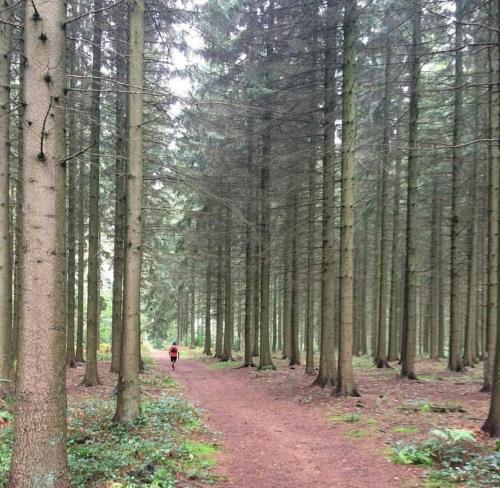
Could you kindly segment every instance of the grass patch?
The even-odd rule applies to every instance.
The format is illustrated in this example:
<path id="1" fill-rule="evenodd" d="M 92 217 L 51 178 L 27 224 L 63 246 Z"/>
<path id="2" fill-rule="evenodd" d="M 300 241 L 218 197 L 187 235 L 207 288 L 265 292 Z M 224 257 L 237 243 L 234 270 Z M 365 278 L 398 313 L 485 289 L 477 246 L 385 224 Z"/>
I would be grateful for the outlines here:
<path id="1" fill-rule="evenodd" d="M 373 433 L 371 430 L 367 429 L 354 429 L 349 431 L 344 434 L 347 438 L 357 439 L 369 437 Z"/>
<path id="2" fill-rule="evenodd" d="M 211 482 L 216 479 L 211 475 L 210 470 L 215 464 L 215 454 L 216 448 L 213 444 L 192 440 L 193 433 L 203 430 L 203 425 L 195 409 L 181 398 L 171 395 L 142 403 L 142 416 L 132 426 L 122 426 L 111 421 L 116 403 L 112 400 L 88 400 L 77 408 L 69 408 L 68 425 L 68 455 L 72 486 L 76 488 L 90 488 L 99 486 L 173 488 L 178 477 L 207 480 Z M 10 448 L 12 441 L 12 433 L 10 425 L 0 430 L 0 487 L 5 480 L 10 462 Z"/>
<path id="3" fill-rule="evenodd" d="M 352 412 L 354 413 L 342 414 L 333 414 L 328 417 L 328 421 L 329 420 L 334 423 L 354 423 L 359 422 L 363 419 L 361 414 L 357 412 Z"/>
<path id="4" fill-rule="evenodd" d="M 368 355 L 364 355 L 366 356 L 354 356 L 353 359 L 353 367 L 359 369 L 373 368 L 374 366 L 374 361 L 372 357 Z"/>
<path id="5" fill-rule="evenodd" d="M 421 400 L 419 401 L 411 402 L 401 407 L 400 406 L 401 410 L 408 412 L 438 413 L 445 413 L 466 412 L 461 404 L 454 402 L 430 402 L 426 400 Z"/>
<path id="6" fill-rule="evenodd" d="M 237 361 L 233 360 L 231 361 L 222 361 L 212 362 L 209 366 L 210 368 L 215 369 L 233 369 L 237 368 L 241 366 L 241 361 Z"/>
<path id="7" fill-rule="evenodd" d="M 415 434 L 419 432 L 419 429 L 416 427 L 401 426 L 399 427 L 395 427 L 393 430 L 394 432 L 404 434 Z"/>
<path id="8" fill-rule="evenodd" d="M 216 457 L 218 450 L 217 444 L 209 444 L 196 441 L 186 441 L 182 446 L 181 450 L 183 454 L 182 469 L 188 479 L 195 479 L 210 480 L 210 468 L 213 468 L 216 464 Z"/>
<path id="9" fill-rule="evenodd" d="M 179 382 L 170 376 L 163 374 L 157 373 L 147 376 L 142 377 L 142 384 L 147 386 L 151 386 L 159 388 L 176 391 L 181 389 Z"/>

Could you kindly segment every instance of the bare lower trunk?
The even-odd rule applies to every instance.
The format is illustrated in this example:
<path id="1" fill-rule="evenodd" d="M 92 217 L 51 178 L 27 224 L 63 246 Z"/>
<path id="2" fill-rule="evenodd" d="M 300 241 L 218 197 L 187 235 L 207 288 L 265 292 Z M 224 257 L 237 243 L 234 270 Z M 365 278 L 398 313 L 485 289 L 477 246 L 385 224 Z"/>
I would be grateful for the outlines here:
<path id="1" fill-rule="evenodd" d="M 87 317 L 86 370 L 82 385 L 87 386 L 96 386 L 99 382 L 97 364 L 98 336 L 99 320 L 100 316 L 99 309 L 99 296 L 100 292 L 99 279 L 99 265 L 100 261 L 99 242 L 99 231 L 100 165 L 100 105 L 101 75 L 102 8 L 103 0 L 95 0 L 94 5 L 95 10 L 93 23 L 94 27 L 92 54 L 93 58 L 92 73 L 92 89 L 90 117 L 91 121 L 91 137 L 92 149 L 90 161 L 89 202 L 89 243 L 88 266 Z"/>
<path id="2" fill-rule="evenodd" d="M 382 163 L 380 178 L 382 202 L 382 206 L 380 218 L 380 235 L 379 248 L 380 256 L 379 281 L 378 290 L 379 294 L 378 299 L 378 335 L 377 348 L 375 356 L 375 362 L 378 368 L 388 368 L 387 334 L 386 312 L 387 270 L 387 253 L 385 244 L 386 238 L 388 217 L 387 212 L 388 205 L 386 203 L 389 199 L 387 179 L 387 168 L 389 167 L 390 157 L 389 147 L 390 139 L 390 100 L 391 62 L 392 57 L 391 48 L 387 46 L 386 51 L 385 67 L 384 100 L 383 112 Z"/>
<path id="3" fill-rule="evenodd" d="M 0 394 L 6 382 L 11 382 L 13 370 L 11 315 L 12 284 L 11 261 L 10 220 L 9 188 L 10 160 L 10 133 L 9 129 L 10 121 L 10 62 L 9 58 L 11 29 L 9 24 L 1 21 L 9 22 L 12 14 L 10 2 L 4 0 L 0 2 Z"/>
<path id="4" fill-rule="evenodd" d="M 85 207 L 86 195 L 85 188 L 85 164 L 82 158 L 79 162 L 78 208 L 78 269 L 77 273 L 78 277 L 77 294 L 77 326 L 76 349 L 75 359 L 78 364 L 84 362 L 83 346 L 84 326 L 84 292 L 85 258 Z M 84 129 L 80 128 L 80 132 Z"/>
<path id="5" fill-rule="evenodd" d="M 245 321 L 244 328 L 245 340 L 244 363 L 245 366 L 252 366 L 253 364 L 252 354 L 253 350 L 252 322 L 254 290 L 253 287 L 253 268 L 255 264 L 253 257 L 253 231 L 248 223 L 246 229 L 245 258 Z M 252 206 L 252 202 L 249 201 L 247 205 L 247 219 L 251 222 Z"/>
<path id="6" fill-rule="evenodd" d="M 144 0 L 133 0 L 129 7 L 129 61 L 128 82 L 135 90 L 128 95 L 128 159 L 126 183 L 126 247 L 124 277 L 123 331 L 121 345 L 121 358 L 116 409 L 114 420 L 123 423 L 133 422 L 141 414 L 140 387 L 139 377 L 140 367 L 140 300 L 142 257 L 142 197 L 143 175 L 143 97 L 142 91 L 144 80 Z"/>
<path id="7" fill-rule="evenodd" d="M 411 379 L 416 379 L 415 369 L 417 318 L 417 253 L 416 249 L 417 243 L 417 188 L 418 184 L 417 171 L 417 154 L 419 102 L 419 78 L 420 68 L 419 53 L 421 41 L 421 5 L 420 0 L 414 0 L 412 46 L 410 60 L 410 96 L 409 119 L 409 144 L 407 178 L 407 213 L 406 236 L 406 260 L 405 271 L 404 304 L 402 358 L 402 376 Z"/>
<path id="8" fill-rule="evenodd" d="M 232 265 L 231 261 L 232 251 L 232 213 L 229 207 L 226 212 L 225 247 L 225 259 L 224 272 L 225 282 L 224 286 L 225 298 L 225 305 L 224 310 L 225 318 L 224 323 L 223 352 L 221 360 L 232 360 L 232 349 L 234 320 L 233 303 L 232 278 Z"/>
<path id="9" fill-rule="evenodd" d="M 217 285 L 216 308 L 216 332 L 215 357 L 220 359 L 223 355 L 223 336 L 224 314 L 224 300 L 223 277 L 223 256 L 221 243 L 219 242 L 217 252 Z"/>
<path id="10" fill-rule="evenodd" d="M 120 365 L 121 341 L 123 322 L 123 272 L 125 251 L 124 247 L 125 217 L 125 171 L 126 103 L 124 95 L 120 93 L 121 87 L 126 81 L 126 61 L 127 45 L 125 27 L 125 20 L 122 15 L 121 9 L 116 9 L 116 14 L 117 29 L 115 45 L 116 56 L 115 60 L 117 87 L 115 106 L 115 128 L 116 132 L 115 149 L 115 209 L 113 265 L 112 314 L 112 348 L 111 371 L 118 374 Z"/>
<path id="11" fill-rule="evenodd" d="M 205 313 L 205 326 L 204 349 L 204 354 L 211 355 L 212 340 L 211 335 L 211 316 L 212 294 L 212 240 L 209 236 L 208 249 L 208 254 L 209 254 L 206 273 L 206 290 Z"/>
<path id="12" fill-rule="evenodd" d="M 496 339 L 498 327 L 498 275 L 497 271 L 499 266 L 498 256 L 499 236 L 499 201 L 500 149 L 498 145 L 494 143 L 489 145 L 489 208 L 488 231 L 488 260 L 487 264 L 488 274 L 487 296 L 486 341 L 483 386 L 481 392 L 491 391 L 493 385 L 496 350 Z M 491 32 L 492 46 L 489 50 L 489 123 L 490 139 L 497 142 L 500 138 L 499 115 L 500 98 L 498 81 L 500 70 L 498 39 L 498 33 Z M 490 4 L 490 23 L 496 27 L 496 20 L 498 7 L 493 0 Z"/>
<path id="13" fill-rule="evenodd" d="M 262 167 L 261 168 L 261 216 L 260 249 L 261 253 L 260 268 L 261 283 L 260 290 L 260 356 L 259 369 L 274 369 L 271 356 L 270 345 L 270 280 L 271 258 L 271 231 L 270 227 L 271 221 L 270 168 L 271 136 L 269 123 L 270 115 L 266 114 L 265 120 L 266 124 L 263 140 Z"/>
<path id="14" fill-rule="evenodd" d="M 463 72 L 462 61 L 463 57 L 462 50 L 462 25 L 463 9 L 461 0 L 456 0 L 455 47 L 455 74 L 454 107 L 453 141 L 452 160 L 452 189 L 451 243 L 451 249 L 450 253 L 451 259 L 450 267 L 451 271 L 450 288 L 450 335 L 448 368 L 452 371 L 464 371 L 461 355 L 461 328 L 460 311 L 461 303 L 459 292 L 462 265 L 460 261 L 459 236 L 460 232 L 459 207 L 459 169 L 463 164 L 460 145 L 462 129 L 462 96 Z"/>
<path id="15" fill-rule="evenodd" d="M 391 255 L 390 288 L 389 295 L 390 299 L 389 318 L 389 338 L 388 361 L 394 361 L 398 359 L 399 330 L 398 309 L 398 270 L 399 258 L 398 254 L 399 250 L 398 242 L 399 244 L 400 201 L 401 183 L 400 179 L 401 175 L 401 159 L 398 154 L 396 157 L 395 168 L 395 174 L 393 206 L 392 232 Z"/>
<path id="16" fill-rule="evenodd" d="M 299 331 L 300 319 L 299 315 L 300 311 L 300 292 L 298 272 L 298 244 L 299 236 L 298 219 L 299 195 L 299 191 L 296 189 L 293 206 L 293 220 L 292 229 L 293 233 L 292 240 L 292 271 L 291 275 L 292 287 L 292 302 L 291 325 L 291 348 L 289 360 L 289 365 L 291 366 L 300 364 Z"/>
<path id="17" fill-rule="evenodd" d="M 325 56 L 325 88 L 324 144 L 323 165 L 322 254 L 321 283 L 321 319 L 320 356 L 319 371 L 315 383 L 320 386 L 335 385 L 336 381 L 336 374 L 334 336 L 335 313 L 334 309 L 335 283 L 335 209 L 334 201 L 335 185 L 335 126 L 336 80 L 335 76 L 336 56 L 336 42 L 335 5 L 333 0 L 327 0 L 327 24 L 325 32 L 326 41 Z"/>
<path id="18" fill-rule="evenodd" d="M 359 396 L 354 382 L 352 358 L 353 352 L 353 316 L 354 298 L 353 294 L 354 248 L 354 175 L 356 135 L 356 107 L 355 103 L 356 89 L 356 25 L 357 21 L 356 0 L 346 0 L 344 19 L 344 46 L 342 108 L 342 154 L 341 199 L 340 288 L 340 322 L 339 345 L 338 378 L 336 394 L 343 396 Z"/>
<path id="19" fill-rule="evenodd" d="M 24 90 L 25 112 L 24 124 L 23 225 L 23 256 L 20 329 L 16 389 L 17 398 L 11 468 L 7 487 L 12 488 L 69 488 L 66 449 L 65 332 L 65 163 L 65 110 L 65 3 L 59 0 L 49 0 L 38 4 L 26 4 L 25 25 L 25 42 L 26 72 Z"/>

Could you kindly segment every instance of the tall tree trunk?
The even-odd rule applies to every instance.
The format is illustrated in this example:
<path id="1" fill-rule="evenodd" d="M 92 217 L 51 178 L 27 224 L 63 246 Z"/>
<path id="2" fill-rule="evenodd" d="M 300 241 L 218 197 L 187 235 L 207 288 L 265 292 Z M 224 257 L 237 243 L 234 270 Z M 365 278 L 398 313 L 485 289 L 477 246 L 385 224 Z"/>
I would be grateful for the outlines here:
<path id="1" fill-rule="evenodd" d="M 261 318 L 260 301 L 261 283 L 260 279 L 261 269 L 261 245 L 260 240 L 261 236 L 260 229 L 261 222 L 260 217 L 260 210 L 257 208 L 255 216 L 255 223 L 256 231 L 254 241 L 254 246 L 253 250 L 254 256 L 254 263 L 253 278 L 254 282 L 253 289 L 254 294 L 253 303 L 253 348 L 252 352 L 253 356 L 259 356 L 260 350 L 260 323 Z M 258 203 L 258 193 L 257 191 L 256 200 Z"/>
<path id="2" fill-rule="evenodd" d="M 272 310 L 272 319 L 273 329 L 272 340 L 272 344 L 271 348 L 273 353 L 277 352 L 278 336 L 278 317 L 277 282 L 276 276 L 273 277 L 272 292 L 272 297 L 273 301 Z"/>
<path id="3" fill-rule="evenodd" d="M 389 295 L 390 299 L 389 320 L 389 338 L 388 361 L 394 361 L 398 359 L 399 330 L 398 309 L 398 289 L 399 239 L 400 212 L 401 174 L 401 159 L 398 154 L 395 161 L 394 178 L 393 214 L 392 223 L 391 256 L 390 286 Z"/>
<path id="4" fill-rule="evenodd" d="M 419 54 L 421 42 L 421 0 L 413 0 L 412 24 L 412 43 L 410 57 L 410 89 L 408 162 L 407 175 L 407 209 L 405 279 L 403 310 L 403 338 L 404 336 L 402 355 L 402 376 L 411 379 L 416 379 L 415 368 L 417 321 L 417 256 L 416 252 L 417 240 L 417 191 L 418 179 L 417 175 L 419 96 L 420 63 Z"/>
<path id="5" fill-rule="evenodd" d="M 84 298 L 85 252 L 85 218 L 86 186 L 85 179 L 86 181 L 85 164 L 83 159 L 79 159 L 79 164 L 78 207 L 78 267 L 77 276 L 78 280 L 77 291 L 77 326 L 76 349 L 75 361 L 78 363 L 84 363 L 83 343 L 84 331 Z M 79 134 L 83 131 L 83 127 L 80 127 Z M 80 136 L 80 142 L 83 140 Z"/>
<path id="6" fill-rule="evenodd" d="M 125 250 L 124 244 L 125 234 L 125 166 L 126 112 L 126 100 L 124 94 L 120 93 L 127 80 L 127 65 L 125 60 L 127 55 L 126 23 L 121 9 L 116 9 L 116 17 L 115 64 L 117 85 L 115 107 L 115 129 L 116 133 L 115 146 L 115 211 L 114 234 L 113 265 L 112 312 L 112 345 L 111 372 L 118 373 L 120 365 L 121 341 L 123 325 L 123 274 Z"/>
<path id="7" fill-rule="evenodd" d="M 462 0 L 455 0 L 456 11 L 455 32 L 455 72 L 454 105 L 453 141 L 452 160 L 452 169 L 451 240 L 451 252 L 450 307 L 450 335 L 448 368 L 452 371 L 464 371 L 461 355 L 461 339 L 460 302 L 459 289 L 461 277 L 461 270 L 459 242 L 460 229 L 459 224 L 459 173 L 462 162 L 461 148 L 459 146 L 462 137 L 463 70 L 462 61 L 463 57 L 462 50 L 462 25 L 463 11 Z"/>
<path id="8" fill-rule="evenodd" d="M 260 354 L 259 369 L 274 369 L 271 356 L 270 343 L 270 280 L 271 258 L 271 206 L 270 183 L 271 130 L 271 122 L 270 113 L 266 113 L 264 117 L 264 127 L 262 155 L 261 178 L 261 210 L 260 233 Z M 268 46 L 268 57 L 270 54 L 270 50 Z"/>
<path id="9" fill-rule="evenodd" d="M 292 216 L 292 207 L 289 195 L 286 200 L 286 204 L 285 225 L 283 231 L 283 246 L 284 250 L 283 255 L 283 263 L 284 267 L 283 278 L 284 282 L 283 291 L 283 309 L 282 332 L 282 359 L 290 358 L 291 350 L 291 320 L 292 298 L 292 279 L 291 281 L 292 265 L 291 261 L 292 255 L 292 249 L 289 232 L 292 225 L 291 214 Z"/>
<path id="10" fill-rule="evenodd" d="M 225 302 L 224 339 L 222 360 L 228 361 L 232 360 L 232 345 L 234 322 L 233 300 L 232 279 L 232 212 L 229 206 L 226 211 L 225 247 L 225 251 L 224 255 L 225 259 L 224 271 L 225 285 Z"/>
<path id="11" fill-rule="evenodd" d="M 316 167 L 318 156 L 317 152 L 319 128 L 319 116 L 314 110 L 311 116 L 312 134 L 310 143 L 311 147 L 309 156 L 308 171 L 308 223 L 307 252 L 307 277 L 306 300 L 306 308 L 305 312 L 306 316 L 305 330 L 306 340 L 306 357 L 305 374 L 313 374 L 315 370 L 314 357 L 314 337 L 315 285 L 314 275 L 315 259 L 315 239 L 316 235 L 315 231 L 316 209 Z M 314 2 L 312 6 L 312 72 L 312 81 L 313 85 L 312 96 L 312 103 L 316 108 L 318 105 L 318 59 L 320 47 L 318 40 L 319 19 L 318 16 L 319 2 Z"/>
<path id="12" fill-rule="evenodd" d="M 489 147 L 489 194 L 488 245 L 488 255 L 487 264 L 488 274 L 487 297 L 487 314 L 486 318 L 487 326 L 483 385 L 481 391 L 486 392 L 491 391 L 493 386 L 498 324 L 498 274 L 499 264 L 498 255 L 500 239 L 498 235 L 500 211 L 499 207 L 500 149 L 498 143 L 491 143 Z M 490 41 L 492 45 L 489 50 L 489 136 L 492 141 L 498 141 L 500 137 L 500 126 L 499 122 L 500 110 L 499 77 L 500 67 L 498 42 L 500 38 L 497 32 L 490 31 Z M 490 25 L 494 28 L 498 27 L 496 21 L 499 9 L 496 0 L 490 0 Z"/>
<path id="13" fill-rule="evenodd" d="M 323 174 L 322 256 L 321 281 L 321 324 L 320 361 L 318 375 L 314 383 L 320 386 L 335 385 L 336 381 L 334 334 L 335 312 L 334 307 L 335 285 L 335 164 L 335 122 L 336 82 L 335 69 L 337 60 L 336 31 L 336 3 L 332 0 L 327 1 L 325 40 L 325 82 L 324 135 Z"/>
<path id="14" fill-rule="evenodd" d="M 208 239 L 208 260 L 206 272 L 206 291 L 205 314 L 205 326 L 204 349 L 204 354 L 211 355 L 212 340 L 211 335 L 211 316 L 212 294 L 212 251 L 213 253 L 212 239 L 210 236 Z"/>
<path id="15" fill-rule="evenodd" d="M 194 267 L 194 260 L 191 265 L 191 306 L 190 335 L 190 347 L 195 349 L 196 345 L 196 279 Z"/>
<path id="16" fill-rule="evenodd" d="M 11 28 L 9 24 L 12 13 L 12 9 L 8 0 L 1 0 L 0 5 L 0 392 L 3 388 L 5 381 L 10 382 L 12 378 L 13 368 L 12 339 L 12 315 L 11 311 L 12 289 L 10 221 L 9 185 L 10 181 L 10 97 L 10 46 Z"/>
<path id="17" fill-rule="evenodd" d="M 491 82 L 490 89 L 490 104 L 493 103 L 490 107 L 490 137 L 493 141 L 490 146 L 490 164 L 497 169 L 490 174 L 495 174 L 496 180 L 492 183 L 495 187 L 494 193 L 498 196 L 499 173 L 500 157 L 500 148 L 498 144 L 500 137 L 500 112 L 499 108 L 500 86 L 500 36 L 498 29 L 495 31 L 490 31 L 492 41 L 492 47 L 490 47 L 491 64 L 490 69 Z M 492 391 L 489 410 L 487 419 L 481 429 L 488 433 L 494 437 L 500 437 L 500 334 L 497 329 L 495 338 L 496 344 L 496 348 L 494 361 L 492 364 L 493 368 L 491 372 L 492 382 Z M 490 4 L 490 24 L 496 28 L 500 25 L 500 0 L 492 0 Z M 498 266 L 498 257 L 494 262 L 497 275 L 495 283 L 497 287 L 500 270 Z M 495 252 L 497 257 L 500 250 L 500 241 L 496 233 L 496 247 Z M 498 295 L 495 304 L 497 314 L 498 312 Z M 492 341 L 491 335 L 487 340 Z M 498 206 L 496 209 L 498 219 Z M 498 220 L 496 230 L 498 231 Z M 489 266 L 493 265 L 490 261 Z"/>
<path id="18" fill-rule="evenodd" d="M 116 409 L 114 420 L 123 423 L 133 422 L 140 415 L 141 409 L 139 376 L 140 368 L 140 300 L 142 257 L 142 208 L 143 164 L 143 99 L 144 69 L 144 0 L 131 0 L 129 7 L 129 58 L 128 81 L 133 90 L 128 96 L 128 156 L 126 194 L 126 246 L 124 280 L 123 330 L 121 348 L 121 358 Z"/>
<path id="19" fill-rule="evenodd" d="M 16 384 L 16 409 L 11 467 L 7 487 L 12 488 L 62 488 L 69 487 L 66 446 L 65 323 L 65 163 L 65 36 L 65 3 L 59 0 L 49 0 L 41 3 L 26 4 L 25 25 L 25 54 L 26 60 L 24 93 L 25 109 L 24 115 L 23 234 L 23 267 L 19 345 Z"/>
<path id="20" fill-rule="evenodd" d="M 387 275 L 386 277 L 387 259 L 385 244 L 387 229 L 387 203 L 388 199 L 387 170 L 390 160 L 390 110 L 391 104 L 390 99 L 391 95 L 390 91 L 392 55 L 390 45 L 386 49 L 383 113 L 382 157 L 381 180 L 381 186 L 382 206 L 381 213 L 379 250 L 380 254 L 378 310 L 378 336 L 377 349 L 375 357 L 375 362 L 378 368 L 385 368 L 389 367 L 388 361 L 387 340 L 386 305 Z"/>
<path id="21" fill-rule="evenodd" d="M 346 0 L 344 17 L 343 78 L 342 103 L 342 165 L 341 188 L 341 244 L 340 257 L 341 261 L 340 278 L 340 323 L 337 395 L 346 396 L 355 396 L 359 395 L 354 383 L 352 358 L 353 352 L 353 309 L 354 305 L 353 288 L 354 254 L 354 186 L 355 149 L 356 137 L 356 107 L 355 103 L 356 91 L 356 31 L 357 15 L 356 0 Z"/>
<path id="22" fill-rule="evenodd" d="M 438 182 L 436 176 L 433 182 L 432 203 L 430 257 L 430 277 L 428 305 L 429 350 L 430 359 L 438 359 L 439 355 L 439 329 L 437 293 L 438 273 L 438 235 L 440 231 L 437 225 L 438 221 L 439 204 L 438 195 Z"/>
<path id="23" fill-rule="evenodd" d="M 314 357 L 314 318 L 315 298 L 314 261 L 315 229 L 316 181 L 315 175 L 316 167 L 316 152 L 315 150 L 310 158 L 309 171 L 309 191 L 308 214 L 307 263 L 306 315 L 306 359 L 305 374 L 313 374 L 315 370 Z"/>
<path id="24" fill-rule="evenodd" d="M 71 367 L 75 367 L 75 290 L 76 256 L 76 228 L 75 224 L 76 210 L 76 182 L 77 162 L 74 158 L 68 161 L 67 205 L 67 282 L 67 330 L 66 353 L 66 364 Z M 69 99 L 72 110 L 69 111 L 67 137 L 68 156 L 75 154 L 77 149 L 77 130 L 75 113 L 76 111 L 73 94 Z M 69 54 L 70 58 L 69 65 L 69 70 L 70 74 L 74 74 L 74 68 L 75 44 L 73 40 L 70 45 Z M 70 81 L 70 87 L 74 88 L 74 82 Z"/>
<path id="25" fill-rule="evenodd" d="M 219 242 L 217 250 L 217 284 L 216 307 L 216 340 L 214 357 L 221 359 L 223 356 L 223 337 L 224 315 L 224 300 L 223 277 L 223 264 L 224 266 L 223 257 L 222 244 Z"/>
<path id="26" fill-rule="evenodd" d="M 25 63 L 21 62 L 19 68 L 19 98 L 20 102 L 17 109 L 18 117 L 17 133 L 18 137 L 17 146 L 17 170 L 16 193 L 16 208 L 15 212 L 16 216 L 15 239 L 14 284 L 14 295 L 12 333 L 12 351 L 13 361 L 17 361 L 17 353 L 18 337 L 20 318 L 20 311 L 22 283 L 22 260 L 23 256 L 22 243 L 22 215 L 23 203 L 22 198 L 23 192 L 22 188 L 23 174 L 23 132 L 24 110 L 24 79 Z M 19 52 L 24 53 L 24 36 L 20 34 L 19 43 Z M 24 18 L 25 3 L 21 3 L 21 7 L 20 18 Z"/>
<path id="27" fill-rule="evenodd" d="M 478 255 L 479 223 L 481 216 L 479 211 L 478 190 L 480 182 L 477 159 L 477 153 L 475 153 L 472 166 L 471 185 L 471 212 L 469 226 L 468 274 L 468 283 L 466 309 L 466 324 L 465 333 L 464 356 L 463 362 L 464 366 L 474 366 L 477 361 L 476 350 L 477 324 L 477 299 L 478 277 Z M 478 134 L 478 110 L 476 105 L 475 114 L 475 133 Z"/>
<path id="28" fill-rule="evenodd" d="M 299 194 L 299 190 L 295 190 L 293 209 L 293 221 L 292 230 L 293 234 L 292 241 L 292 300 L 291 327 L 291 351 L 289 359 L 289 365 L 291 366 L 300 364 L 299 325 L 300 327 L 300 291 L 298 271 L 298 252 L 299 228 L 298 224 Z"/>
<path id="29" fill-rule="evenodd" d="M 252 357 L 253 349 L 252 323 L 253 315 L 254 284 L 253 277 L 254 274 L 253 269 L 256 264 L 254 261 L 253 248 L 253 231 L 249 223 L 247 223 L 245 233 L 246 238 L 245 245 L 245 322 L 244 329 L 245 339 L 244 362 L 244 366 L 254 366 Z M 250 199 L 247 203 L 247 219 L 250 223 L 252 220 L 252 203 Z"/>
<path id="30" fill-rule="evenodd" d="M 89 236 L 88 269 L 87 316 L 86 372 L 82 384 L 86 386 L 94 386 L 99 384 L 97 360 L 99 317 L 99 296 L 100 292 L 99 279 L 99 265 L 100 261 L 99 244 L 100 225 L 99 219 L 100 167 L 100 137 L 101 123 L 100 109 L 102 38 L 102 12 L 103 0 L 95 0 L 94 5 L 95 11 L 93 21 L 94 26 L 92 52 L 92 87 L 90 116 L 91 122 L 91 141 L 92 145 L 90 163 L 89 198 Z"/>

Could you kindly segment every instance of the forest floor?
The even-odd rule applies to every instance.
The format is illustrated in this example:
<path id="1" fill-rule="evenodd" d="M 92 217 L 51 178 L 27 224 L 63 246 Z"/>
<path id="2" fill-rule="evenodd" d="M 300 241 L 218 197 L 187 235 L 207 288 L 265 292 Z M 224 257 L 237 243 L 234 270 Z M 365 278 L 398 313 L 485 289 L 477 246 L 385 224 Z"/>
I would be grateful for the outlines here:
<path id="1" fill-rule="evenodd" d="M 362 397 L 341 399 L 333 397 L 330 389 L 311 387 L 312 377 L 304 375 L 303 367 L 289 368 L 284 361 L 274 358 L 278 371 L 259 371 L 255 368 L 238 368 L 240 362 L 220 362 L 187 350 L 189 359 L 180 358 L 176 372 L 170 370 L 166 353 L 154 352 L 156 365 L 177 379 L 185 388 L 185 396 L 202 410 L 209 428 L 219 433 L 222 447 L 218 461 L 218 474 L 227 481 L 222 485 L 231 488 L 257 488 L 265 486 L 276 488 L 314 487 L 333 488 L 448 486 L 445 482 L 430 485 L 426 479 L 426 469 L 411 465 L 398 465 L 391 462 L 391 447 L 401 443 L 416 443 L 428 439 L 431 429 L 459 428 L 471 430 L 479 441 L 493 451 L 492 442 L 481 433 L 480 427 L 486 416 L 489 394 L 479 393 L 483 368 L 476 368 L 460 374 L 447 372 L 445 362 L 423 361 L 418 364 L 419 381 L 402 380 L 398 375 L 398 369 L 375 369 L 368 358 L 356 358 L 356 379 Z"/>

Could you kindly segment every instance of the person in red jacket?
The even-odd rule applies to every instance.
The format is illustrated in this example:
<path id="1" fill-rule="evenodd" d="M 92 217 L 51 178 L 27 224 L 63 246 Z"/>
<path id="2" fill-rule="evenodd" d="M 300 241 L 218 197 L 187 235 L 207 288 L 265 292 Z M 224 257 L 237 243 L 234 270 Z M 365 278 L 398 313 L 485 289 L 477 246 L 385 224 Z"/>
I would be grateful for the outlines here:
<path id="1" fill-rule="evenodd" d="M 175 370 L 175 364 L 179 356 L 179 351 L 176 342 L 173 342 L 173 343 L 169 350 L 169 354 L 171 361 L 172 369 Z"/>

